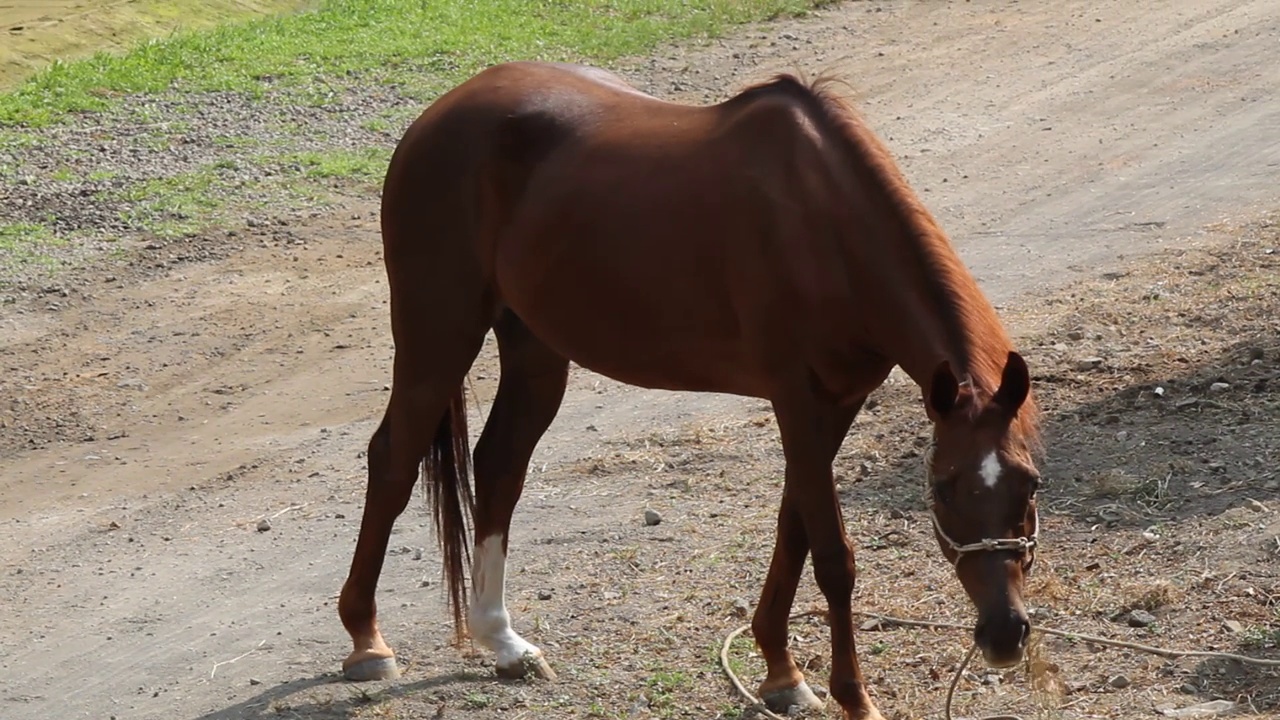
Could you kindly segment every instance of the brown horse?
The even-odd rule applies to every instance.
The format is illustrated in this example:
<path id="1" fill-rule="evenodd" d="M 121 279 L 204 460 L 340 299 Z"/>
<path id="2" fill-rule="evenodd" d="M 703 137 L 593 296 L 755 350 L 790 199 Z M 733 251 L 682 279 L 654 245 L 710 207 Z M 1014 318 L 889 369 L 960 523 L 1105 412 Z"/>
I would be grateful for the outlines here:
<path id="1" fill-rule="evenodd" d="M 807 554 L 828 607 L 832 649 L 830 692 L 850 719 L 878 718 L 856 656 L 851 605 L 856 571 L 833 479 L 832 461 L 865 399 L 897 364 L 919 384 L 935 441 L 926 477 L 935 535 L 979 614 L 974 636 L 990 665 L 1007 666 L 1020 660 L 1030 628 L 1021 597 L 1036 538 L 1037 422 L 1027 365 L 1012 347 L 991 305 L 880 142 L 852 110 L 822 88 L 784 75 L 713 106 L 687 106 L 654 99 L 601 70 L 568 65 L 514 62 L 489 68 L 438 99 L 410 127 L 391 158 L 382 201 L 382 227 L 395 349 L 393 389 L 386 412 L 368 447 L 369 479 L 362 525 L 338 612 L 355 645 L 343 668 L 350 680 L 395 677 L 397 665 L 376 624 L 375 592 L 392 525 L 409 501 L 421 464 L 435 514 L 455 623 L 495 653 L 499 674 L 553 676 L 539 649 L 514 632 L 503 600 L 508 533 L 531 455 L 563 402 L 570 360 L 621 382 L 649 388 L 739 394 L 768 400 L 776 415 L 787 465 L 772 560 L 751 627 L 768 669 L 760 692 L 772 708 L 819 705 L 788 650 L 788 616 Z M 500 385 L 474 452 L 474 503 L 470 487 L 463 381 L 491 328 L 499 341 Z M 468 519 L 475 525 L 470 608 L 465 595 Z"/>

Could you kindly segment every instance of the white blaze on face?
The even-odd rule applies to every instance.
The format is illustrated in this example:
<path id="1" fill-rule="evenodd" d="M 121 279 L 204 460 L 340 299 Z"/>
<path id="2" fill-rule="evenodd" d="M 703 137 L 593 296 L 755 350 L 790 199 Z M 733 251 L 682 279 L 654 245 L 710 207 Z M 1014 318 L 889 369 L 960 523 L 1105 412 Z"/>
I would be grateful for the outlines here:
<path id="1" fill-rule="evenodd" d="M 995 451 L 991 451 L 983 460 L 979 470 L 985 486 L 988 488 L 994 488 L 997 484 L 1002 471 L 1002 467 Z"/>
<path id="2" fill-rule="evenodd" d="M 505 607 L 505 573 L 506 557 L 503 548 L 504 535 L 494 533 L 475 546 L 473 557 L 472 579 L 473 585 L 472 600 L 468 613 L 468 623 L 472 636 L 482 645 L 495 653 L 497 666 L 509 669 L 522 663 L 526 654 L 541 656 L 540 650 L 520 637 L 511 627 L 509 615 Z"/>

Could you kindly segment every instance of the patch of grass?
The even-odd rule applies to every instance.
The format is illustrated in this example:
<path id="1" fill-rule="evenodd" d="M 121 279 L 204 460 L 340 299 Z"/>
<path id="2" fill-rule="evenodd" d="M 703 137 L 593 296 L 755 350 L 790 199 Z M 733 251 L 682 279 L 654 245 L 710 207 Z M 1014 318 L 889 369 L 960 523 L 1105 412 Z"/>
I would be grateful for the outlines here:
<path id="1" fill-rule="evenodd" d="M 1248 650 L 1255 650 L 1272 649 L 1280 646 L 1280 629 L 1264 626 L 1253 625 L 1246 628 L 1241 637 L 1241 648 Z"/>
<path id="2" fill-rule="evenodd" d="M 224 193 L 220 192 L 221 184 L 214 168 L 207 168 L 196 172 L 155 179 L 135 184 L 125 189 L 104 194 L 110 199 L 122 200 L 131 205 L 122 215 L 124 220 L 162 238 L 172 238 L 196 232 L 215 220 L 218 213 L 224 206 Z"/>
<path id="3" fill-rule="evenodd" d="M 40 142 L 40 138 L 32 133 L 19 130 L 0 128 L 0 151 L 11 151 L 34 146 Z"/>
<path id="4" fill-rule="evenodd" d="M 687 673 L 676 670 L 665 670 L 656 672 L 645 681 L 650 708 L 661 711 L 675 706 L 679 691 L 691 685 L 692 681 Z"/>
<path id="5" fill-rule="evenodd" d="M 0 125 L 42 125 L 55 122 L 69 113 L 100 110 L 125 94 L 158 92 L 175 86 L 190 90 L 235 90 L 259 93 L 268 85 L 309 88 L 326 80 L 374 71 L 402 72 L 408 84 L 430 93 L 491 63 L 512 59 L 592 59 L 600 61 L 640 52 L 664 40 L 718 35 L 733 24 L 802 13 L 825 2 L 818 0 L 587 0 L 552 2 L 545 0 L 496 0 L 480 5 L 469 0 L 327 0 L 316 10 L 224 25 L 211 31 L 187 32 L 145 43 L 122 56 L 103 53 L 75 62 L 56 62 L 0 98 Z"/>
<path id="6" fill-rule="evenodd" d="M 300 170 L 306 177 L 317 179 L 345 178 L 371 183 L 382 183 L 390 157 L 391 148 L 371 147 L 360 151 L 334 150 L 323 152 L 308 152 L 296 153 L 285 157 L 284 161 Z"/>
<path id="7" fill-rule="evenodd" d="M 8 223 L 0 222 L 0 268 L 11 268 L 29 266 L 34 266 L 46 269 L 55 269 L 59 264 L 58 260 L 48 253 L 46 249 L 63 244 L 62 240 L 56 237 L 50 228 L 41 224 L 25 222 Z"/>

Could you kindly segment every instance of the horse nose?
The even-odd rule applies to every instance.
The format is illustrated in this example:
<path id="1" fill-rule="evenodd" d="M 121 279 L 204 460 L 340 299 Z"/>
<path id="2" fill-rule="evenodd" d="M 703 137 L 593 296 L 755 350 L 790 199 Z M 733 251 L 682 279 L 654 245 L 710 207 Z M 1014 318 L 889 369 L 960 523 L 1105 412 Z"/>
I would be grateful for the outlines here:
<path id="1" fill-rule="evenodd" d="M 1001 668 L 1013 666 L 1022 660 L 1031 628 L 1029 620 L 1024 613 L 1014 608 L 1003 608 L 998 611 L 983 613 L 975 627 L 974 635 L 975 641 L 981 650 L 988 665 L 995 668 Z"/>

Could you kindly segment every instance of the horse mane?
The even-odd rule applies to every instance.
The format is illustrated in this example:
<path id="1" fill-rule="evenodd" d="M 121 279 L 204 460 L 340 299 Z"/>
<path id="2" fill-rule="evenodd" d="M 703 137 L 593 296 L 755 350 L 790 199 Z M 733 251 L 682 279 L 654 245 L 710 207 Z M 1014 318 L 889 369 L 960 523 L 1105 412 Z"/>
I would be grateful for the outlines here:
<path id="1" fill-rule="evenodd" d="M 995 310 L 937 222 L 908 183 L 891 153 L 853 105 L 831 88 L 838 84 L 856 93 L 852 85 L 831 73 L 823 73 L 809 81 L 801 74 L 781 73 L 744 89 L 735 99 L 746 99 L 779 92 L 799 102 L 824 137 L 833 140 L 852 161 L 851 166 L 862 187 L 884 191 L 887 203 L 899 209 L 906 236 L 916 238 L 918 247 L 912 255 L 925 274 L 938 280 L 925 286 L 934 304 L 952 316 L 943 318 L 943 332 L 950 334 L 953 346 L 972 349 L 968 357 L 952 359 L 966 361 L 963 370 L 975 384 L 990 394 L 997 389 L 1012 343 Z M 1034 455 L 1043 455 L 1039 406 L 1032 391 L 1014 419 L 1014 426 Z"/>

